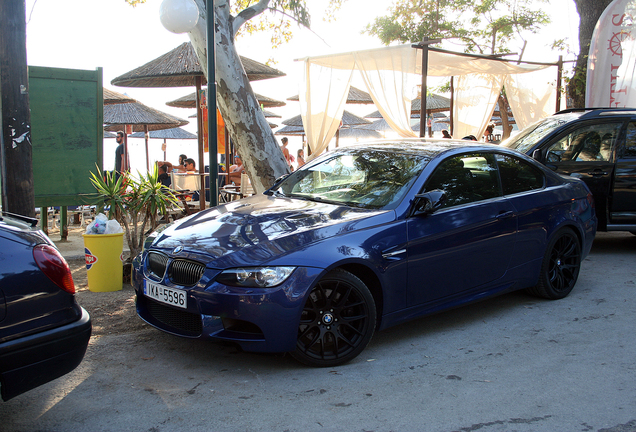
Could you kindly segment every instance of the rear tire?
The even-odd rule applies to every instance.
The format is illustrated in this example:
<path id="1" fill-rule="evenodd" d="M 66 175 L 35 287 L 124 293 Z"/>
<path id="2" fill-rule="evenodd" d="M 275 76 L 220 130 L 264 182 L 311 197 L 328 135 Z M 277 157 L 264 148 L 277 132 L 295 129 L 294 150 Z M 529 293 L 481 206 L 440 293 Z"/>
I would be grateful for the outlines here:
<path id="1" fill-rule="evenodd" d="M 366 285 L 356 276 L 344 270 L 337 269 L 330 272 L 312 288 L 302 312 L 298 332 L 296 350 L 291 353 L 292 357 L 304 364 L 316 367 L 333 367 L 348 362 L 360 354 L 370 341 L 376 327 L 376 309 L 373 297 Z"/>
<path id="2" fill-rule="evenodd" d="M 581 261 L 581 248 L 579 239 L 573 231 L 569 228 L 565 228 L 558 231 L 549 242 L 543 261 L 538 284 L 528 289 L 528 292 L 534 295 L 548 299 L 560 299 L 566 297 L 572 290 L 577 280 L 580 269 Z"/>

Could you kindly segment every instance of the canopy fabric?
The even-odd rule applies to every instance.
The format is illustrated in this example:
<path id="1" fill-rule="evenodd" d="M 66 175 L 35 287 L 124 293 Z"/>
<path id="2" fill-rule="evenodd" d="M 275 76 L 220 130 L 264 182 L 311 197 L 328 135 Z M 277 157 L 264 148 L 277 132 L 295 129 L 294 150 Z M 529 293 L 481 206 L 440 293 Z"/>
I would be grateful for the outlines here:
<path id="1" fill-rule="evenodd" d="M 337 128 L 336 119 L 341 115 L 354 71 L 360 73 L 369 93 L 384 118 L 402 137 L 417 137 L 410 125 L 411 101 L 417 97 L 417 84 L 421 83 L 422 65 L 422 50 L 413 48 L 410 44 L 368 50 L 305 58 L 301 59 L 304 71 L 300 86 L 300 105 L 308 143 L 314 156 L 320 154 L 332 138 Z M 556 101 L 556 86 L 553 79 L 545 81 L 545 73 L 539 78 L 535 75 L 546 69 L 556 78 L 556 65 L 545 64 L 513 63 L 499 59 L 455 53 L 429 47 L 428 76 L 457 76 L 459 82 L 453 111 L 455 135 L 460 136 L 472 134 L 478 136 L 483 134 L 494 109 L 499 92 L 504 85 L 512 89 L 508 97 L 514 116 L 521 116 L 517 123 L 521 128 L 554 112 Z M 529 106 L 538 101 L 542 102 L 536 106 Z"/>

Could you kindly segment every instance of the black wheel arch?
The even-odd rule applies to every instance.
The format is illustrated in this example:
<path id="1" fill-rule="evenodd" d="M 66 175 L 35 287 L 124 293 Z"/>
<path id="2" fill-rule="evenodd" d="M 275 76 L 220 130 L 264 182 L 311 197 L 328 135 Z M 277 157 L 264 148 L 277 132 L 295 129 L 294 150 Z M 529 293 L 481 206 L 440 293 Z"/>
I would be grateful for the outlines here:
<path id="1" fill-rule="evenodd" d="M 383 295 L 382 286 L 380 280 L 372 269 L 363 264 L 357 263 L 347 263 L 336 267 L 344 270 L 356 276 L 367 286 L 373 297 L 376 308 L 376 330 L 380 327 L 381 319 L 383 312 Z"/>

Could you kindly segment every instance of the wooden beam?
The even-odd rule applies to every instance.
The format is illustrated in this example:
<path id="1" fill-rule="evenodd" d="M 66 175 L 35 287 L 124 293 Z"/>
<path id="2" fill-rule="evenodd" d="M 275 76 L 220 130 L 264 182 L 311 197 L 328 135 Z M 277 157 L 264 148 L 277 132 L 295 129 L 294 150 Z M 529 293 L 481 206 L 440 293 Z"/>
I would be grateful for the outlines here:
<path id="1" fill-rule="evenodd" d="M 4 211 L 31 217 L 35 217 L 35 204 L 32 161 L 31 126 L 28 90 L 28 80 L 26 56 L 26 34 L 25 1 L 0 0 L 0 14 L 3 18 L 0 28 L 0 86 L 2 123 L 0 136 L 2 179 L 2 207 Z"/>

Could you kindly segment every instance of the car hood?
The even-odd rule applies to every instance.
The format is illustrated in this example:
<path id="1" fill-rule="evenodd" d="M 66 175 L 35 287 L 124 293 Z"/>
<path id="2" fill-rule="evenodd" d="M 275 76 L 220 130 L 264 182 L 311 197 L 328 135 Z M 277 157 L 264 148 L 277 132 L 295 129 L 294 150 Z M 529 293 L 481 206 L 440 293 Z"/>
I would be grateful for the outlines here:
<path id="1" fill-rule="evenodd" d="M 285 265 L 300 265 L 289 255 L 311 244 L 353 231 L 368 228 L 394 219 L 395 213 L 390 210 L 371 210 L 291 198 L 282 198 L 262 195 L 254 196 L 200 212 L 176 222 L 157 234 L 150 248 L 159 249 L 170 255 L 204 262 L 211 268 L 226 268 L 249 265 L 276 264 L 278 259 L 286 256 Z M 303 254 L 302 264 L 306 265 L 313 260 L 319 265 L 321 259 Z"/>

